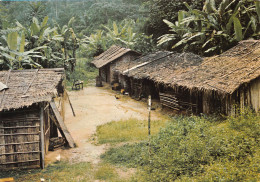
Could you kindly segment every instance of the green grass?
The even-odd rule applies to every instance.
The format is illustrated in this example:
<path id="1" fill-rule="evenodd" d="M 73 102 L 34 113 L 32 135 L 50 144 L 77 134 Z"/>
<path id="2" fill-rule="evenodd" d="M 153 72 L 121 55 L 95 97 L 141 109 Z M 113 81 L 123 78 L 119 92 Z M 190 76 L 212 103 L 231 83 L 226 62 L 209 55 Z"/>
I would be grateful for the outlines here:
<path id="1" fill-rule="evenodd" d="M 24 170 L 5 172 L 0 172 L 0 178 L 9 177 L 14 177 L 14 178 L 16 182 L 36 182 L 40 181 L 41 177 L 45 179 L 45 181 L 57 182 L 64 181 L 62 182 L 80 181 L 85 182 L 94 180 L 93 175 L 93 170 L 91 164 L 87 163 L 70 164 L 66 162 L 58 162 L 60 163 L 55 163 L 49 166 L 42 170 L 40 169 Z"/>
<path id="2" fill-rule="evenodd" d="M 260 172 L 260 115 L 251 112 L 247 112 L 235 117 L 228 117 L 225 121 L 217 122 L 204 117 L 181 117 L 173 118 L 171 122 L 157 134 L 152 137 L 150 151 L 147 142 L 128 144 L 112 148 L 102 155 L 102 159 L 114 165 L 132 167 L 136 167 L 140 169 L 140 173 L 136 175 L 135 181 L 191 181 L 258 181 Z"/>
<path id="3" fill-rule="evenodd" d="M 97 180 L 106 181 L 121 182 L 130 180 L 120 176 L 116 171 L 116 167 L 106 163 L 102 163 L 97 166 L 93 166 L 89 163 L 83 162 L 75 164 L 71 164 L 67 162 L 60 162 L 50 165 L 43 170 L 39 169 L 24 170 L 4 171 L 0 171 L 0 179 L 2 178 L 13 177 L 16 182 L 39 182 L 42 177 L 47 182 L 88 182 Z"/>
<path id="4" fill-rule="evenodd" d="M 98 141 L 99 144 L 103 144 L 108 143 L 114 144 L 122 142 L 134 142 L 138 141 L 145 140 L 148 138 L 148 122 L 144 120 L 140 120 L 134 119 L 133 118 L 128 120 L 113 121 L 109 123 L 102 125 L 98 126 L 96 134 Z M 155 121 L 151 121 L 151 134 L 153 135 L 159 132 L 161 128 L 165 126 L 166 120 L 157 121 L 159 120 Z"/>
<path id="5" fill-rule="evenodd" d="M 95 172 L 94 177 L 95 175 L 95 179 L 102 180 L 115 180 L 116 174 L 115 168 L 108 164 L 102 164 Z"/>

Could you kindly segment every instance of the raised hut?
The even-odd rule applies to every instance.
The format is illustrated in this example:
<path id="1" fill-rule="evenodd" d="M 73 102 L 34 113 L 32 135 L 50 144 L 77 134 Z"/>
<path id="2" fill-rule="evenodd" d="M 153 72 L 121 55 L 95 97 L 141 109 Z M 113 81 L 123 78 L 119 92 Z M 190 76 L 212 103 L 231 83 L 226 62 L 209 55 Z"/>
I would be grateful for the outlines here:
<path id="1" fill-rule="evenodd" d="M 68 146 L 73 147 L 76 145 L 71 137 L 53 100 L 54 98 L 59 96 L 62 97 L 65 89 L 63 84 L 64 76 L 64 69 L 40 69 L 38 70 L 17 70 L 1 71 L 0 74 L 0 169 L 39 167 L 44 167 L 44 157 L 48 150 L 49 146 L 49 141 L 51 137 L 57 137 L 57 127 L 61 134 L 66 140 Z"/>
<path id="2" fill-rule="evenodd" d="M 113 45 L 107 50 L 98 56 L 94 58 L 95 59 L 91 62 L 99 69 L 99 77 L 100 77 L 102 81 L 112 84 L 116 82 L 118 82 L 118 74 L 113 71 L 117 64 L 123 61 L 129 61 L 133 60 L 139 56 L 140 56 L 140 54 L 130 49 L 117 46 Z"/>

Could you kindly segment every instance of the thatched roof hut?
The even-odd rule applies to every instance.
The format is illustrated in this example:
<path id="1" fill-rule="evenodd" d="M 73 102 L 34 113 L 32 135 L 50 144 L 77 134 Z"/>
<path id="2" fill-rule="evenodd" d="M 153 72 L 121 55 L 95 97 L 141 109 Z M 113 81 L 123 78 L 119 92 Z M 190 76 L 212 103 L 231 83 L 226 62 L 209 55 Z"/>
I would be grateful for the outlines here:
<path id="1" fill-rule="evenodd" d="M 186 99 L 183 103 L 184 103 L 197 112 L 211 113 L 218 112 L 229 114 L 234 113 L 234 104 L 238 105 L 242 108 L 246 106 L 251 107 L 256 111 L 260 110 L 260 40 L 248 40 L 246 41 L 242 41 L 236 46 L 218 56 L 203 59 L 198 56 L 191 53 L 182 53 L 170 54 L 165 57 L 152 61 L 142 62 L 138 65 L 134 65 L 120 72 L 125 75 L 136 80 L 150 80 L 160 85 L 172 88 L 171 94 L 166 96 L 164 92 L 165 99 L 173 101 L 173 100 L 180 103 L 182 99 Z M 139 81 L 139 87 L 142 88 L 141 83 Z"/>
<path id="2" fill-rule="evenodd" d="M 245 41 L 242 41 L 236 46 L 220 55 L 213 57 L 209 58 L 205 58 L 202 64 L 198 66 L 178 70 L 179 74 L 174 75 L 168 77 L 164 79 L 164 82 L 173 86 L 182 86 L 186 87 L 191 90 L 195 89 L 199 90 L 210 91 L 214 90 L 215 91 L 224 94 L 231 94 L 235 92 L 241 85 L 248 83 L 256 79 L 260 76 L 260 40 L 249 40 Z"/>
<path id="3" fill-rule="evenodd" d="M 98 68 L 99 68 L 99 75 L 102 81 L 109 82 L 107 83 L 112 83 L 118 78 L 113 78 L 117 76 L 114 75 L 114 67 L 120 62 L 127 60 L 131 61 L 132 60 L 141 55 L 137 52 L 130 49 L 121 47 L 119 46 L 113 45 L 107 50 L 98 56 L 94 58 L 95 59 L 91 62 Z"/>
<path id="4" fill-rule="evenodd" d="M 121 47 L 119 46 L 113 45 L 107 50 L 99 55 L 100 56 L 95 57 L 93 61 L 91 62 L 98 68 L 100 68 L 114 61 L 124 55 L 130 52 L 134 52 L 138 54 L 140 54 L 130 49 Z"/>
<path id="5" fill-rule="evenodd" d="M 39 69 L 35 70 L 12 70 L 0 72 L 0 81 L 4 86 L 0 93 L 0 169 L 40 167 L 44 168 L 44 155 L 48 152 L 50 137 L 58 137 L 57 128 L 70 147 L 74 147 L 75 144 L 69 133 L 57 108 L 53 100 L 56 97 L 63 96 L 65 88 L 63 82 L 64 78 L 64 69 Z"/>
<path id="6" fill-rule="evenodd" d="M 8 85 L 8 89 L 1 93 L 0 94 L 0 112 L 2 111 L 15 110 L 21 108 L 28 107 L 34 104 L 44 102 L 51 102 L 52 98 L 58 95 L 58 92 L 63 93 L 62 83 L 64 79 L 64 69 L 42 69 L 38 70 L 20 70 L 0 71 L 0 81 L 6 85 Z"/>

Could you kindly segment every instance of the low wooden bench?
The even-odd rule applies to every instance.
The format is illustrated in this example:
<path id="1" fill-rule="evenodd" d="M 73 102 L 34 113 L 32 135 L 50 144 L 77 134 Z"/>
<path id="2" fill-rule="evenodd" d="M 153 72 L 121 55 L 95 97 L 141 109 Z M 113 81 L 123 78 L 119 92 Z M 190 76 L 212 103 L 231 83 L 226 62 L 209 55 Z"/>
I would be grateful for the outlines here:
<path id="1" fill-rule="evenodd" d="M 75 90 L 83 89 L 83 84 L 84 82 L 80 80 L 75 80 L 73 81 L 72 90 L 76 89 Z"/>

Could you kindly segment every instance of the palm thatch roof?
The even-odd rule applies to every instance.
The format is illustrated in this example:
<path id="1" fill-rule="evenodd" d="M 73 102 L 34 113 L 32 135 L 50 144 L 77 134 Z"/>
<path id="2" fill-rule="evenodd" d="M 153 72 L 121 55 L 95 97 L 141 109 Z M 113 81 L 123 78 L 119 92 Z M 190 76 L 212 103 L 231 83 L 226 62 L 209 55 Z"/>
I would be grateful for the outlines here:
<path id="1" fill-rule="evenodd" d="M 124 70 L 124 74 L 130 77 L 132 77 L 136 79 L 148 79 L 152 80 L 156 82 L 163 82 L 169 77 L 173 77 L 177 74 L 179 69 L 186 69 L 189 67 L 194 67 L 200 65 L 203 60 L 201 57 L 192 53 L 169 53 L 169 51 L 167 55 L 153 61 L 148 62 L 148 64 L 140 64 L 140 66 L 136 66 L 125 71 Z"/>
<path id="2" fill-rule="evenodd" d="M 124 55 L 130 52 L 132 52 L 138 55 L 140 55 L 140 54 L 130 49 L 120 47 L 120 46 L 113 45 L 107 50 L 98 56 L 94 58 L 95 59 L 91 62 L 98 68 L 100 68 L 110 63 Z"/>
<path id="3" fill-rule="evenodd" d="M 209 91 L 213 90 L 219 92 L 223 94 L 231 94 L 239 88 L 243 84 L 248 83 L 256 78 L 260 77 L 260 40 L 249 40 L 245 41 L 242 41 L 236 46 L 227 51 L 220 55 L 213 57 L 204 59 L 203 63 L 201 65 L 178 70 L 177 73 L 167 77 L 162 81 L 173 86 L 183 86 L 190 89 L 195 89 Z"/>
<path id="4" fill-rule="evenodd" d="M 28 107 L 35 103 L 45 102 L 45 101 L 49 102 L 57 95 L 59 91 L 63 92 L 62 83 L 64 76 L 64 69 L 56 68 L 58 69 L 51 69 L 29 70 L 18 70 L 0 71 L 0 81 L 9 88 L 0 91 L 0 111 L 15 109 L 23 108 L 24 107 Z"/>
<path id="5" fill-rule="evenodd" d="M 172 54 L 172 52 L 166 51 L 159 51 L 157 52 L 148 54 L 137 58 L 138 59 L 132 60 L 126 59 L 122 61 L 117 63 L 113 71 L 117 72 L 121 74 L 125 74 L 125 73 L 142 65 L 143 67 L 146 64 L 151 63 L 149 62 L 155 61 L 171 54 Z"/>

